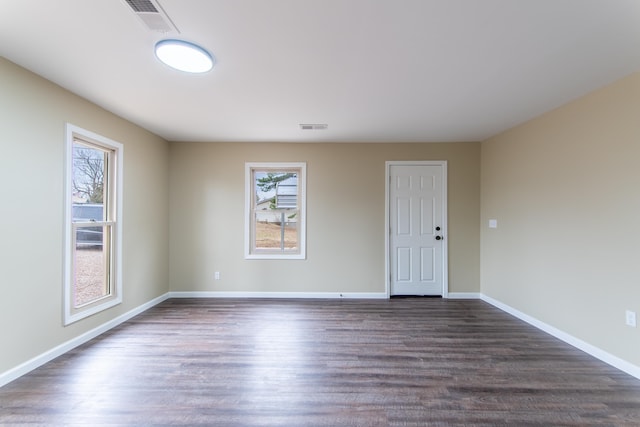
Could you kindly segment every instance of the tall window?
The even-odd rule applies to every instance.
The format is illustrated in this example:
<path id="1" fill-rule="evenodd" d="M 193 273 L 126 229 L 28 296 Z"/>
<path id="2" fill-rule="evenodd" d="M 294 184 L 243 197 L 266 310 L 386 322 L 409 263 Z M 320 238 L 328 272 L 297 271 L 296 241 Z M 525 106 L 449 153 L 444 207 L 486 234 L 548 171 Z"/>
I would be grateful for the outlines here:
<path id="1" fill-rule="evenodd" d="M 67 124 L 66 146 L 67 156 L 67 168 L 65 208 L 66 217 L 65 303 L 64 324 L 71 323 L 120 303 L 122 299 L 120 267 L 120 252 L 121 184 L 123 149 L 121 144 L 77 127 Z"/>
<path id="2" fill-rule="evenodd" d="M 307 256 L 305 243 L 306 227 L 305 199 L 306 195 L 306 163 L 247 163 L 245 167 L 246 197 L 245 258 L 272 259 L 278 258 L 303 259 Z"/>

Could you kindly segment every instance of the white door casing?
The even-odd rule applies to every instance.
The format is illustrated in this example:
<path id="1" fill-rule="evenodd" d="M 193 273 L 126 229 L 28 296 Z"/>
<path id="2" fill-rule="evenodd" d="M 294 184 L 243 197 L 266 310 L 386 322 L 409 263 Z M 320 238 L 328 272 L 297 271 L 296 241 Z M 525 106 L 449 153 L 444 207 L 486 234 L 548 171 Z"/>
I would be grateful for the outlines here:
<path id="1" fill-rule="evenodd" d="M 386 162 L 387 187 L 386 192 L 386 287 L 388 295 L 427 295 L 448 296 L 447 272 L 446 205 L 446 161 L 399 162 Z"/>

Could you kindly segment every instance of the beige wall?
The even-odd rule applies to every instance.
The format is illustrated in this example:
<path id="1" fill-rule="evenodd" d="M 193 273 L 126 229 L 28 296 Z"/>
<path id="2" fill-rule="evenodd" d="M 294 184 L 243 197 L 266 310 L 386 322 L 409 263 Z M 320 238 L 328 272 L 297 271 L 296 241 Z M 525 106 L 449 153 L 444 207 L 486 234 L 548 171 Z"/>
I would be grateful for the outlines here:
<path id="1" fill-rule="evenodd" d="M 625 309 L 640 313 L 640 74 L 636 73 L 607 87 L 482 143 L 481 288 L 483 293 L 640 367 L 640 329 L 625 326 Z M 488 229 L 487 223 L 490 218 L 498 219 L 498 229 Z"/>
<path id="2" fill-rule="evenodd" d="M 2 294 L 0 301 L 0 374 L 56 346 L 112 319 L 168 291 L 168 143 L 132 124 L 5 60 L 0 57 L 0 140 L 1 150 L 0 185 L 0 287 Z M 125 160 L 124 172 L 123 255 L 124 302 L 120 305 L 67 327 L 62 327 L 64 136 L 66 121 L 124 144 Z"/>
<path id="3" fill-rule="evenodd" d="M 448 160 L 449 266 L 449 292 L 479 292 L 479 160 L 480 148 L 478 143 L 417 144 L 281 144 L 259 143 L 171 143 L 170 283 L 171 291 L 283 292 L 350 292 L 385 293 L 384 266 L 385 160 Z M 244 233 L 244 162 L 307 161 L 307 260 L 245 260 L 243 251 Z M 221 271 L 221 280 L 213 281 L 215 271 Z"/>

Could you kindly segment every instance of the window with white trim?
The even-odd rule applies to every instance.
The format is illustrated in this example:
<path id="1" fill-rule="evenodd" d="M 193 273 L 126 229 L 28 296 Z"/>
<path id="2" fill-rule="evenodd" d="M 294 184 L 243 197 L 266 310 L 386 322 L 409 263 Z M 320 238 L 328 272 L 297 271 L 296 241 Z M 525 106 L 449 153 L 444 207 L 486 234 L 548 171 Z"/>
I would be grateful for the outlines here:
<path id="1" fill-rule="evenodd" d="M 64 323 L 69 324 L 118 304 L 122 302 L 121 261 L 121 230 L 123 146 L 119 143 L 67 123 L 66 130 L 66 193 L 65 198 L 66 234 L 64 297 Z"/>
<path id="2" fill-rule="evenodd" d="M 245 259 L 306 259 L 306 163 L 302 162 L 288 163 L 245 163 L 246 200 L 245 209 Z"/>

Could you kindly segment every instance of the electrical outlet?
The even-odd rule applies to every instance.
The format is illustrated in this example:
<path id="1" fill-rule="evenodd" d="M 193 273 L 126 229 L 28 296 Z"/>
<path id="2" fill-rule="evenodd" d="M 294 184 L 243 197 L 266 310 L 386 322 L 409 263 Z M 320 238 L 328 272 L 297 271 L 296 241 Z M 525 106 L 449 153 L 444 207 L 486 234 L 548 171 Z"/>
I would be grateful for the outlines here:
<path id="1" fill-rule="evenodd" d="M 630 310 L 626 310 L 625 314 L 626 320 L 626 325 L 633 327 L 637 327 L 636 318 L 636 312 Z"/>
<path id="2" fill-rule="evenodd" d="M 220 280 L 220 272 L 215 272 L 214 275 L 214 280 Z"/>

